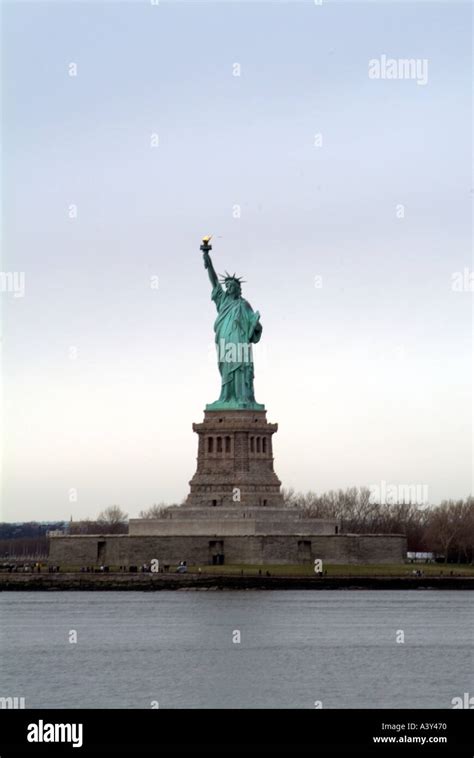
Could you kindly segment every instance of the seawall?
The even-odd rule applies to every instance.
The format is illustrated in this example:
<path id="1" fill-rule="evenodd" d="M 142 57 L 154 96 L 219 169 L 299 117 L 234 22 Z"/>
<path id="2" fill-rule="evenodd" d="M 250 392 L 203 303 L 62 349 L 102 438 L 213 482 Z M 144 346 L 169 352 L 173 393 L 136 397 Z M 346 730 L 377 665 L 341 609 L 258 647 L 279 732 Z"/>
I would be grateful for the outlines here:
<path id="1" fill-rule="evenodd" d="M 0 591 L 112 591 L 211 590 L 333 590 L 337 589 L 354 590 L 419 590 L 423 589 L 470 590 L 474 589 L 474 577 L 456 576 L 417 577 L 413 576 L 374 576 L 360 577 L 348 576 L 326 577 L 262 576 L 233 576 L 197 574 L 180 575 L 166 574 L 117 574 L 48 573 L 44 574 L 0 574 Z"/>

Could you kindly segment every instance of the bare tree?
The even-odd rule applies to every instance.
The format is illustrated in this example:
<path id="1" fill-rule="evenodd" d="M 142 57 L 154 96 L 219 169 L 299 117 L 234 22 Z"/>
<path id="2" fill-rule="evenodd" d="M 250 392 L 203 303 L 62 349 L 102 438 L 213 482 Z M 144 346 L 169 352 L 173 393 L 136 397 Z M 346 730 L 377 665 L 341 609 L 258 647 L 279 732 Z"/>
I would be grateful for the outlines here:
<path id="1" fill-rule="evenodd" d="M 456 540 L 460 537 L 463 525 L 464 505 L 463 501 L 455 501 L 449 500 L 443 502 L 431 511 L 426 528 L 425 538 L 427 543 L 433 551 L 443 554 L 445 563 L 447 563 L 450 551 L 456 544 Z"/>
<path id="2" fill-rule="evenodd" d="M 295 501 L 295 490 L 292 488 L 288 488 L 282 487 L 281 492 L 285 506 L 289 507 L 297 505 Z"/>
<path id="3" fill-rule="evenodd" d="M 467 562 L 472 562 L 474 555 L 474 498 L 470 496 L 458 506 L 458 514 L 460 522 L 460 527 L 456 541 L 456 545 L 458 552 L 458 562 L 461 562 L 461 556 Z"/>
<path id="4" fill-rule="evenodd" d="M 111 505 L 99 514 L 97 521 L 101 531 L 105 533 L 125 533 L 127 530 L 127 524 L 128 514 L 123 511 L 118 505 Z"/>
<path id="5" fill-rule="evenodd" d="M 162 502 L 162 503 L 152 505 L 152 506 L 147 509 L 141 510 L 139 514 L 139 518 L 144 519 L 160 519 L 169 517 L 167 511 L 170 506 Z"/>

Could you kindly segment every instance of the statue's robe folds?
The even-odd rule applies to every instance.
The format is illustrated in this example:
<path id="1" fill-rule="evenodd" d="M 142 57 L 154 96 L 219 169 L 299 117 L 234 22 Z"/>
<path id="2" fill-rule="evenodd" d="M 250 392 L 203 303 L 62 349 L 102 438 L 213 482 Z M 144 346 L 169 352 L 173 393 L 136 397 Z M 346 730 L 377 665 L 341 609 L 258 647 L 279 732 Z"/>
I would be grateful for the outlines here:
<path id="1" fill-rule="evenodd" d="M 252 343 L 257 343 L 260 339 L 262 332 L 259 312 L 253 310 L 249 303 L 241 297 L 235 299 L 225 292 L 221 285 L 217 284 L 213 289 L 211 296 L 216 305 L 218 313 L 214 326 L 219 369 L 221 374 L 222 388 L 218 403 L 234 403 L 238 406 L 245 407 L 256 405 L 254 394 L 253 380 L 254 376 L 252 347 Z"/>

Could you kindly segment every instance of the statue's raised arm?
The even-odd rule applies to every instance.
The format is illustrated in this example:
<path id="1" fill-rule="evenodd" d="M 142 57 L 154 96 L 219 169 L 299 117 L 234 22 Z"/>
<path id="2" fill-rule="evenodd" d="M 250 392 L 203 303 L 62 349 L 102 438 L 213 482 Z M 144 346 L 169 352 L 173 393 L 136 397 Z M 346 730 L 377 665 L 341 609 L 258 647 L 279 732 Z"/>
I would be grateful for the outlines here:
<path id="1" fill-rule="evenodd" d="M 209 278 L 213 288 L 219 284 L 217 275 L 214 268 L 210 257 L 209 252 L 213 247 L 209 244 L 211 237 L 203 237 L 201 248 L 200 248 L 203 254 L 204 265 L 208 272 Z"/>

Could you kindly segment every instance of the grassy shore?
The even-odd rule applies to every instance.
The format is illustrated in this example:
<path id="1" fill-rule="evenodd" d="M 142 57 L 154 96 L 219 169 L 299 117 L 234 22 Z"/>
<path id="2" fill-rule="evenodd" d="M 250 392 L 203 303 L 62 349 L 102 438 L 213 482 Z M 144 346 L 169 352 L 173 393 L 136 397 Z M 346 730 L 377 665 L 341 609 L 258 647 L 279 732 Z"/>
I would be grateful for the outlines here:
<path id="1" fill-rule="evenodd" d="M 417 564 L 405 563 L 403 564 L 382 564 L 378 565 L 368 564 L 359 565 L 349 564 L 324 564 L 324 576 L 331 577 L 405 577 L 413 576 L 415 571 L 421 571 L 424 577 L 448 577 L 453 576 L 474 577 L 474 565 L 460 564 Z M 267 572 L 272 576 L 297 577 L 310 577 L 315 576 L 313 564 L 281 565 L 257 565 L 233 564 L 231 565 L 212 566 L 206 565 L 197 566 L 188 565 L 188 574 L 198 574 L 200 569 L 202 574 L 214 576 L 266 576 Z M 69 566 L 61 566 L 61 572 L 70 573 L 80 572 L 77 567 Z M 110 573 L 119 572 L 119 567 L 110 566 Z M 175 572 L 177 566 L 170 566 L 169 574 Z M 47 568 L 43 567 L 41 573 L 47 572 Z"/>

